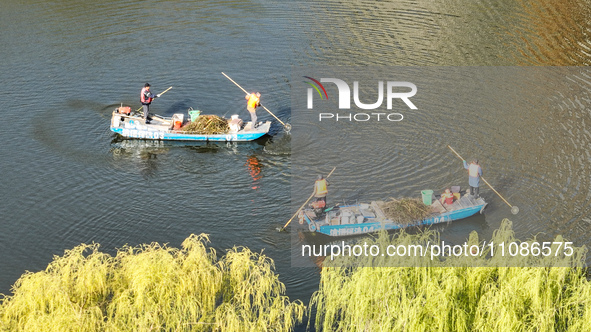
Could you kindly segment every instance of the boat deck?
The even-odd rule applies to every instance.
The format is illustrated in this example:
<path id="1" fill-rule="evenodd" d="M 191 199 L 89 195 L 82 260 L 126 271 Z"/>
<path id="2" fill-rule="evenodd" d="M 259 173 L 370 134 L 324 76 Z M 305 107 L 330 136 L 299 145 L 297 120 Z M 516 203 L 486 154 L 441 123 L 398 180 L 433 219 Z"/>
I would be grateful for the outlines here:
<path id="1" fill-rule="evenodd" d="M 470 194 L 466 194 L 462 196 L 461 195 L 460 199 L 454 200 L 453 204 L 449 205 L 440 203 L 440 199 L 434 198 L 431 205 L 432 211 L 435 213 L 444 213 L 475 206 L 480 205 L 485 203 L 482 198 L 476 198 Z"/>

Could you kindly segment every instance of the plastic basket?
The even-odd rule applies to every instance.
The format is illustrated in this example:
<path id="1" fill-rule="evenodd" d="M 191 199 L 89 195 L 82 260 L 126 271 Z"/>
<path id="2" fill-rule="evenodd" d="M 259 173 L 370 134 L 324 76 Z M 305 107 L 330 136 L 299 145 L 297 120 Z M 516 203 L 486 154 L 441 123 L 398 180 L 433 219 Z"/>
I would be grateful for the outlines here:
<path id="1" fill-rule="evenodd" d="M 189 117 L 190 115 L 191 122 L 195 121 L 200 115 L 200 110 L 192 110 L 188 111 Z"/>
<path id="2" fill-rule="evenodd" d="M 423 203 L 428 206 L 430 206 L 432 203 L 433 190 L 423 190 L 421 191 Z"/>

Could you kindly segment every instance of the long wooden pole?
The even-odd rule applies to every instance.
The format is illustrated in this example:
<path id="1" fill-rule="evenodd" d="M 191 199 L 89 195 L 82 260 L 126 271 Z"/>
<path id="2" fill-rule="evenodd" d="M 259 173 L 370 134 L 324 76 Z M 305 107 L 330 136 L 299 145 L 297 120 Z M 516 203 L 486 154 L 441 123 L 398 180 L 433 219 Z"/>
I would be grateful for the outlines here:
<path id="1" fill-rule="evenodd" d="M 519 208 L 516 206 L 511 205 L 498 191 L 483 177 L 481 176 L 480 178 L 500 197 L 510 208 L 511 206 L 511 211 L 513 214 L 517 214 L 519 212 Z M 450 146 L 448 144 L 448 148 L 458 157 L 462 160 L 466 160 Z"/>
<path id="2" fill-rule="evenodd" d="M 159 94 L 158 93 L 158 97 L 160 97 L 165 93 L 171 89 L 172 89 L 172 86 L 170 86 L 170 87 L 166 89 L 166 90 Z"/>
<path id="3" fill-rule="evenodd" d="M 314 195 L 314 193 L 313 192 L 310 196 L 304 203 L 295 213 L 279 231 L 281 231 L 285 229 L 300 211 L 312 198 Z M 326 176 L 326 179 L 328 179 L 335 170 L 336 168 L 335 166 L 330 173 Z"/>
<path id="4" fill-rule="evenodd" d="M 262 107 L 278 121 L 289 131 L 291 129 L 291 125 L 287 125 L 283 122 L 269 110 L 263 105 L 261 104 L 259 105 Z M 236 82 L 223 72 L 221 73 L 232 82 L 244 92 L 244 93 L 249 94 L 249 93 Z"/>

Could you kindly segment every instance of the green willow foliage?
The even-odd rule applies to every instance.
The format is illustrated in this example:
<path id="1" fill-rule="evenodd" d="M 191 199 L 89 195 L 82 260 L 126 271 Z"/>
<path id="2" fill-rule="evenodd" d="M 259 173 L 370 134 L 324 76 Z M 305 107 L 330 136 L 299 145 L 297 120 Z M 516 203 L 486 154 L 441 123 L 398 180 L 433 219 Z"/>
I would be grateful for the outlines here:
<path id="1" fill-rule="evenodd" d="M 390 266 L 380 257 L 370 257 L 355 265 L 345 260 L 325 261 L 319 290 L 313 295 L 309 309 L 317 312 L 315 325 L 318 330 L 327 331 L 542 331 L 591 331 L 591 283 L 586 279 L 585 269 L 579 268 L 584 264 L 586 248 L 574 248 L 574 255 L 554 257 L 514 257 L 501 259 L 500 257 L 466 258 L 449 257 L 432 261 L 427 257 L 416 260 L 405 265 L 395 262 Z M 437 232 L 427 231 L 417 235 L 410 235 L 402 232 L 392 240 L 383 234 L 371 244 L 378 244 L 383 248 L 390 244 L 438 242 Z M 494 233 L 493 242 L 516 242 L 510 221 L 504 220 L 500 229 Z M 472 232 L 468 244 L 479 244 L 477 235 Z M 564 241 L 559 237 L 554 241 Z M 396 267 L 410 265 L 416 267 Z"/>
<path id="2" fill-rule="evenodd" d="M 278 279 L 272 260 L 245 248 L 235 248 L 227 252 L 224 257 L 218 260 L 214 250 L 204 245 L 209 241 L 206 235 L 192 235 L 182 243 L 182 249 L 176 249 L 154 243 L 137 247 L 125 247 L 119 250 L 115 257 L 99 252 L 99 244 L 87 245 L 83 244 L 66 252 L 63 257 L 55 257 L 45 271 L 25 274 L 13 285 L 13 296 L 3 297 L 0 304 L 0 330 L 7 331 L 230 331 L 291 331 L 295 323 L 302 322 L 305 306 L 299 301 L 292 302 L 284 295 L 285 287 Z"/>

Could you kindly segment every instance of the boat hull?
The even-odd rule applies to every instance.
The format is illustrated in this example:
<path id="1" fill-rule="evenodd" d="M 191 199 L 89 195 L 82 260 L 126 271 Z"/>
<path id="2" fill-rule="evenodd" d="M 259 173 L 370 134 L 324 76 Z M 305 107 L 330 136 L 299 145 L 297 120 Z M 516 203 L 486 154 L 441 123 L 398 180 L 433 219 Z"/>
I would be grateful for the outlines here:
<path id="1" fill-rule="evenodd" d="M 189 134 L 180 132 L 168 131 L 156 131 L 148 130 L 111 127 L 111 131 L 127 138 L 162 140 L 191 141 L 250 141 L 258 139 L 267 134 L 267 132 L 258 132 L 232 133 L 216 135 L 211 135 Z"/>
<path id="2" fill-rule="evenodd" d="M 160 117 L 155 117 L 150 124 L 145 124 L 142 118 L 118 114 L 114 112 L 112 117 L 110 129 L 113 132 L 127 138 L 154 140 L 187 141 L 223 141 L 227 142 L 244 141 L 253 141 L 267 134 L 270 130 L 271 122 L 267 121 L 259 124 L 256 128 L 252 129 L 251 122 L 248 122 L 238 130 L 230 131 L 224 134 L 202 134 L 186 132 L 181 130 L 171 130 L 171 120 Z"/>
<path id="3" fill-rule="evenodd" d="M 384 217 L 381 212 L 375 201 L 370 204 L 359 204 L 342 206 L 338 209 L 349 211 L 358 211 L 357 213 L 351 212 L 353 216 L 352 220 L 357 220 L 362 222 L 354 222 L 347 224 L 332 225 L 324 219 L 316 220 L 310 216 L 310 212 L 301 214 L 301 222 L 305 221 L 308 225 L 309 231 L 323 234 L 334 237 L 356 235 L 376 232 L 382 230 L 393 230 L 416 226 L 424 226 L 445 223 L 470 217 L 478 213 L 482 213 L 487 205 L 484 199 L 462 198 L 465 206 L 456 207 L 452 210 L 447 211 L 441 206 L 444 212 L 434 214 L 426 219 L 405 224 L 396 223 Z M 360 212 L 364 210 L 366 211 L 370 210 L 373 216 L 369 217 Z"/>

